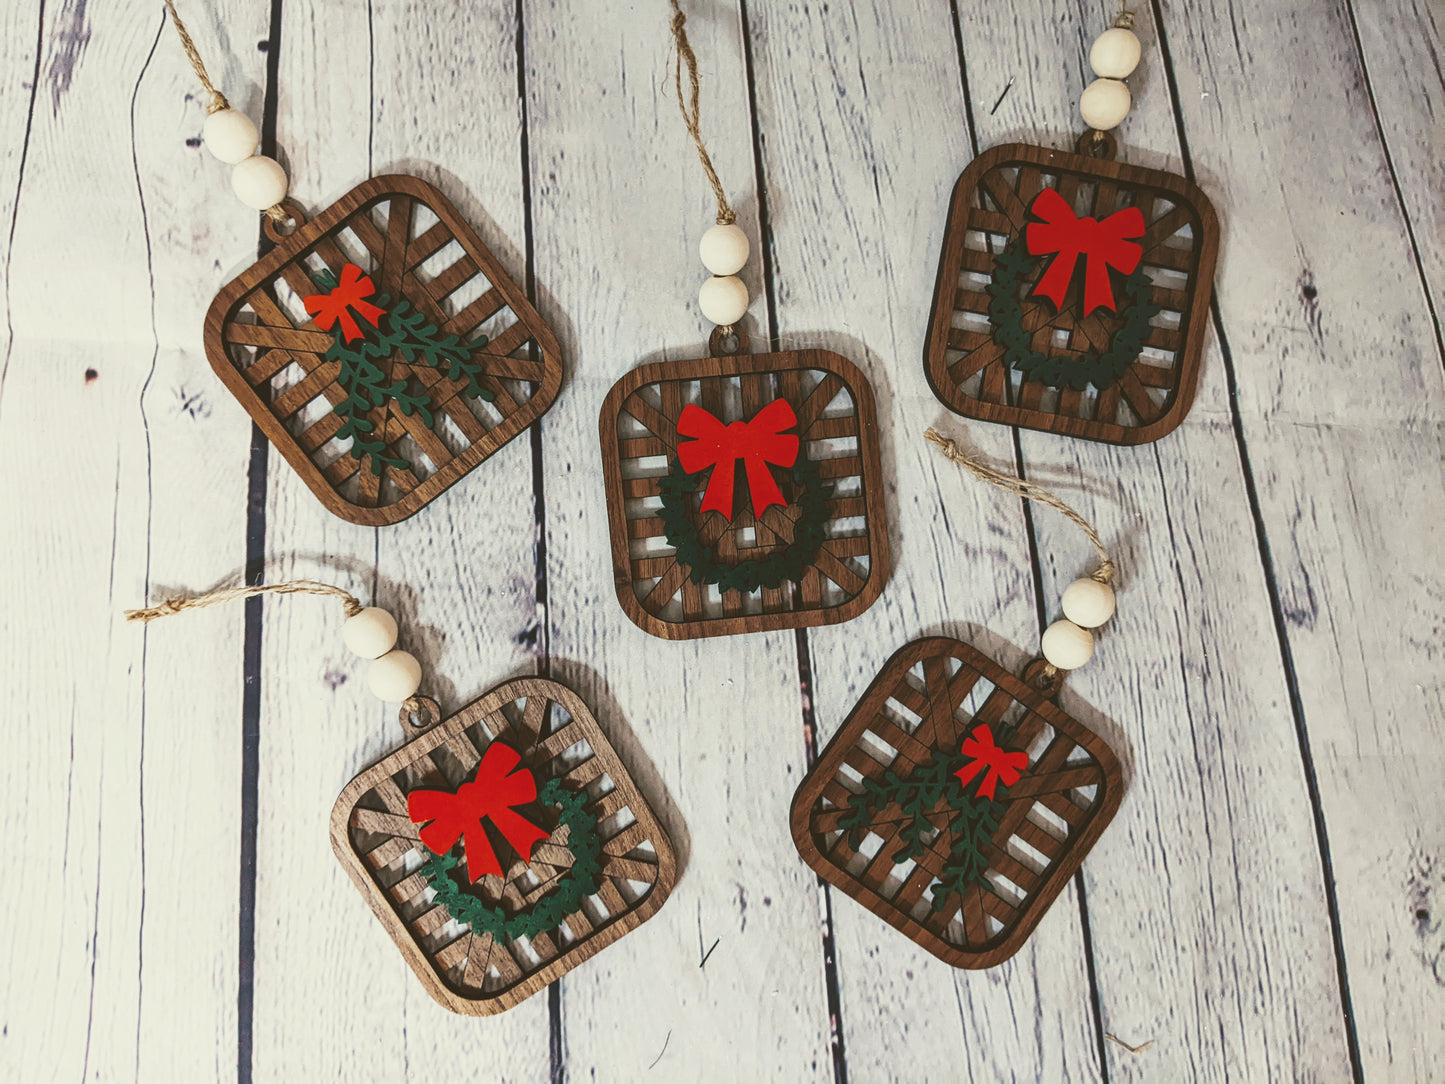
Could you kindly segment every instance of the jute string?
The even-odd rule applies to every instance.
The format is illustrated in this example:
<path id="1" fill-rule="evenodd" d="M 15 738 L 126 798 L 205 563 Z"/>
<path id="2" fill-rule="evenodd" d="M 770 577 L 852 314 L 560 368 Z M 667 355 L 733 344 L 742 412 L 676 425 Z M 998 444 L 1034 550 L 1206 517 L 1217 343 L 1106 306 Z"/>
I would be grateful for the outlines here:
<path id="1" fill-rule="evenodd" d="M 278 583 L 221 589 L 194 597 L 180 596 L 169 598 L 150 608 L 124 611 L 127 622 L 139 622 L 144 624 L 191 609 L 200 609 L 268 594 L 301 594 L 337 598 L 341 603 L 348 618 L 360 613 L 364 608 L 355 596 L 337 586 L 309 580 L 298 580 Z M 404 710 L 413 713 L 420 712 L 420 699 L 414 695 L 403 703 Z"/>
<path id="2" fill-rule="evenodd" d="M 735 223 L 736 215 L 730 205 L 705 145 L 700 128 L 700 83 L 695 54 L 690 44 L 685 28 L 686 17 L 681 10 L 678 0 L 670 0 L 674 15 L 670 23 L 680 62 L 674 70 L 677 102 L 686 126 L 696 145 L 698 155 L 713 191 L 717 204 L 716 222 L 722 226 Z M 684 95 L 682 71 L 683 65 L 687 67 L 690 90 L 688 96 Z"/>
<path id="3" fill-rule="evenodd" d="M 997 471 L 962 452 L 954 441 L 941 435 L 938 431 L 930 427 L 925 433 L 925 438 L 940 449 L 945 458 L 963 467 L 980 479 L 1021 497 L 1055 508 L 1082 530 L 1096 550 L 1100 559 L 1099 566 L 1090 577 L 1107 586 L 1113 580 L 1116 570 L 1095 528 L 1081 515 L 1060 498 L 1049 491 L 1020 478 Z"/>
<path id="4" fill-rule="evenodd" d="M 192 597 L 178 596 L 167 599 L 150 608 L 125 611 L 126 621 L 145 623 L 191 609 L 198 609 L 267 594 L 306 594 L 336 598 L 340 600 L 348 618 L 362 612 L 363 607 L 354 596 L 339 587 L 310 580 L 298 580 L 273 584 L 255 585 L 223 589 Z"/>
<path id="5" fill-rule="evenodd" d="M 997 471 L 962 452 L 954 441 L 941 435 L 938 431 L 931 427 L 925 431 L 925 438 L 940 449 L 945 458 L 961 466 L 980 479 L 1023 498 L 1048 505 L 1059 511 L 1082 530 L 1098 553 L 1101 562 L 1090 577 L 1107 586 L 1115 576 L 1115 568 L 1095 528 L 1081 515 L 1060 498 L 1049 491 L 1017 477 Z M 1061 671 L 1045 660 L 1042 670 L 1043 685 L 1051 684 Z"/>
<path id="6" fill-rule="evenodd" d="M 209 96 L 210 100 L 207 110 L 209 115 L 230 108 L 230 103 L 223 93 L 214 85 L 196 46 L 177 10 L 173 0 L 164 0 L 185 53 L 196 75 Z M 286 222 L 292 216 L 278 203 L 262 212 L 269 218 L 278 222 Z"/>

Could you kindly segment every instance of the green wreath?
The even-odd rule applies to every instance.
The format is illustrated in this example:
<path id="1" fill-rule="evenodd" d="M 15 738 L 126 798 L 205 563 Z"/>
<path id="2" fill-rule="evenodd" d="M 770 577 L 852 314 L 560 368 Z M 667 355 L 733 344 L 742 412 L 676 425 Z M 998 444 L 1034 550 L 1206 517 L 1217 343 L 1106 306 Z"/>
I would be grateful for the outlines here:
<path id="1" fill-rule="evenodd" d="M 838 824 L 846 834 L 849 847 L 857 853 L 877 814 L 895 803 L 908 818 L 899 831 L 901 845 L 891 858 L 895 866 L 920 857 L 941 830 L 928 816 L 944 798 L 950 810 L 947 827 L 954 837 L 948 858 L 940 872 L 931 907 L 935 913 L 943 910 L 947 897 L 985 879 L 989 861 L 984 852 L 998 828 L 1004 803 L 1000 800 L 979 797 L 953 777 L 973 759 L 960 753 L 936 750 L 933 759 L 917 768 L 906 779 L 890 768 L 880 779 L 863 779 L 863 790 L 853 793 Z"/>
<path id="2" fill-rule="evenodd" d="M 1005 348 L 1004 361 L 1030 378 L 1056 388 L 1084 389 L 1090 382 L 1100 391 L 1113 385 L 1139 355 L 1150 329 L 1149 321 L 1162 310 L 1152 302 L 1152 284 L 1142 264 L 1124 280 L 1123 293 L 1130 303 L 1123 311 L 1122 322 L 1107 352 L 1099 355 L 1087 354 L 1077 358 L 1051 357 L 1032 350 L 1029 333 L 1024 329 L 1020 286 L 1036 262 L 1026 251 L 1022 232 L 996 258 L 991 284 L 985 289 L 992 299 L 987 307 L 995 341 Z"/>
<path id="3" fill-rule="evenodd" d="M 560 809 L 559 824 L 570 827 L 567 843 L 574 860 L 572 866 L 558 878 L 555 888 L 528 910 L 510 915 L 499 905 L 490 904 L 469 890 L 452 873 L 459 865 L 465 870 L 463 845 L 460 841 L 445 854 L 430 856 L 418 870 L 436 891 L 436 902 L 446 907 L 449 914 L 478 933 L 488 933 L 498 940 L 510 941 L 555 929 L 565 918 L 579 910 L 586 899 L 597 891 L 601 878 L 602 842 L 598 834 L 596 818 L 586 809 L 587 797 L 584 792 L 564 788 L 559 780 L 553 778 L 538 788 L 538 803 Z"/>
<path id="4" fill-rule="evenodd" d="M 751 592 L 761 587 L 776 588 L 785 582 L 799 582 L 825 540 L 824 524 L 828 521 L 827 491 L 822 487 L 818 464 L 807 458 L 800 448 L 798 458 L 791 470 L 791 479 L 802 488 L 796 502 L 800 510 L 791 543 L 765 558 L 730 563 L 720 560 L 713 549 L 704 545 L 690 511 L 690 499 L 708 477 L 707 470 L 689 475 L 677 462 L 660 484 L 662 505 L 660 513 L 667 543 L 675 549 L 677 562 L 687 567 L 691 582 L 716 585 L 722 591 Z"/>

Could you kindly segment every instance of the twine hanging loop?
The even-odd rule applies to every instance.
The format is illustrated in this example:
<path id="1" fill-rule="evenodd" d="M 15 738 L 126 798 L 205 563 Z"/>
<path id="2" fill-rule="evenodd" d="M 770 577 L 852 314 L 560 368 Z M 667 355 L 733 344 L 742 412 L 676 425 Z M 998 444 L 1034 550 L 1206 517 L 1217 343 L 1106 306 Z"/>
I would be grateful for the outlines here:
<path id="1" fill-rule="evenodd" d="M 686 17 L 680 7 L 679 0 L 671 0 L 671 6 L 674 13 L 670 24 L 680 63 L 673 69 L 677 103 L 688 131 L 695 142 L 699 158 L 714 194 L 717 205 L 716 222 L 721 226 L 735 223 L 736 215 L 728 201 L 723 187 L 706 148 L 700 129 L 700 81 L 695 54 L 691 46 L 685 29 Z M 684 96 L 682 69 L 685 64 L 688 72 L 690 93 Z"/>

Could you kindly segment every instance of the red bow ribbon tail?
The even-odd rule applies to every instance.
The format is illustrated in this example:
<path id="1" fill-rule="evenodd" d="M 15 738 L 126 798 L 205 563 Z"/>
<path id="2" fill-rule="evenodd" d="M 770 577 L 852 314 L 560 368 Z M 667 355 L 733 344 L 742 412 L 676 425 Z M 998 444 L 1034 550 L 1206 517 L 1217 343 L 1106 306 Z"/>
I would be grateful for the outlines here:
<path id="1" fill-rule="evenodd" d="M 385 310 L 365 300 L 375 294 L 374 284 L 357 265 L 349 263 L 343 267 L 337 286 L 327 293 L 307 296 L 302 300 L 307 312 L 315 317 L 315 324 L 324 330 L 330 330 L 339 320 L 343 337 L 348 343 L 364 334 L 352 314 L 352 309 L 375 327 Z"/>
<path id="2" fill-rule="evenodd" d="M 520 755 L 508 745 L 495 741 L 489 745 L 471 782 L 464 783 L 455 793 L 433 790 L 417 790 L 408 794 L 408 815 L 417 825 L 431 820 L 419 832 L 420 839 L 434 854 L 445 854 L 459 839 L 463 840 L 469 881 L 474 882 L 489 874 L 501 876 L 503 869 L 483 826 L 488 819 L 511 847 L 528 860 L 536 844 L 551 835 L 512 808 L 537 799 L 536 781 L 529 769 L 514 770 L 520 762 Z"/>
<path id="3" fill-rule="evenodd" d="M 1028 753 L 1023 751 L 1008 751 L 996 745 L 991 729 L 985 724 L 978 727 L 962 742 L 961 754 L 976 758 L 955 773 L 964 787 L 982 772 L 983 776 L 977 791 L 979 797 L 993 801 L 999 782 L 1008 787 L 1017 782 L 1028 763 Z"/>
<path id="4" fill-rule="evenodd" d="M 689 475 L 713 466 L 701 507 L 702 511 L 718 511 L 730 520 L 733 514 L 736 462 L 743 460 L 755 516 L 760 516 L 771 505 L 786 506 L 786 501 L 767 464 L 788 468 L 796 463 L 800 445 L 800 437 L 781 432 L 797 424 L 795 412 L 786 400 L 778 398 L 763 408 L 748 422 L 736 421 L 725 426 L 710 412 L 694 404 L 685 405 L 676 426 L 679 435 L 696 438 L 677 445 L 679 462 Z"/>
<path id="5" fill-rule="evenodd" d="M 1032 291 L 1032 295 L 1047 297 L 1060 311 L 1081 256 L 1085 262 L 1084 313 L 1086 317 L 1098 308 L 1117 311 L 1109 273 L 1110 267 L 1127 275 L 1136 271 L 1142 259 L 1143 248 L 1132 239 L 1143 237 L 1146 223 L 1138 207 L 1125 208 L 1100 221 L 1090 217 L 1079 218 L 1055 189 L 1043 189 L 1031 205 L 1028 212 L 1039 220 L 1027 224 L 1025 242 L 1029 255 L 1054 257 Z"/>

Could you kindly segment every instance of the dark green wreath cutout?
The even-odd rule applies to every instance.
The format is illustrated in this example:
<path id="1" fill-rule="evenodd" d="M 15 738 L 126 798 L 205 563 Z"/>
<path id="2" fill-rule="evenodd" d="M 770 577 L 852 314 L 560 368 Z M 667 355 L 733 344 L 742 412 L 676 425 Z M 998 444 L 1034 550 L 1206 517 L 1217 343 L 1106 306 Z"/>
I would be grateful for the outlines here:
<path id="1" fill-rule="evenodd" d="M 313 276 L 315 283 L 329 294 L 305 298 L 308 311 L 317 313 L 317 326 L 333 327 L 333 340 L 324 357 L 341 365 L 337 380 L 346 395 L 333 412 L 344 420 L 334 439 L 352 439 L 350 455 L 357 459 L 368 459 L 372 474 L 381 475 L 385 467 L 408 469 L 411 461 L 397 454 L 388 453 L 384 434 L 377 434 L 368 412 L 394 399 L 403 415 L 416 414 L 429 429 L 435 430 L 435 404 L 427 388 L 413 393 L 405 379 L 388 383 L 380 363 L 398 353 L 409 364 L 424 364 L 445 373 L 449 380 L 466 383 L 461 393 L 466 398 L 493 402 L 496 394 L 480 385 L 486 367 L 473 360 L 473 352 L 488 344 L 486 335 L 465 342 L 455 334 L 444 334 L 404 298 L 393 303 L 386 294 L 372 293 L 370 281 L 353 265 L 345 266 L 341 283 L 328 268 Z"/>
<path id="2" fill-rule="evenodd" d="M 467 884 L 463 844 L 459 841 L 445 854 L 432 854 L 417 870 L 436 891 L 436 900 L 454 919 L 469 926 L 474 933 L 488 933 L 501 942 L 529 938 L 556 928 L 570 915 L 580 910 L 585 900 L 597 892 L 601 881 L 602 844 L 596 818 L 586 809 L 588 798 L 584 792 L 564 788 L 559 779 L 550 780 L 537 789 L 537 803 L 559 809 L 559 824 L 568 826 L 567 846 L 574 858 L 571 867 L 558 877 L 552 890 L 526 911 L 510 913 L 502 906 L 486 902 Z"/>
<path id="3" fill-rule="evenodd" d="M 991 298 L 988 308 L 994 339 L 1005 349 L 1004 362 L 1022 372 L 1026 379 L 1034 379 L 1052 387 L 1082 390 L 1092 383 L 1099 391 L 1109 387 L 1122 377 L 1130 364 L 1138 358 L 1150 329 L 1149 322 L 1162 308 L 1151 302 L 1152 284 L 1142 264 L 1123 281 L 1123 295 L 1129 302 L 1122 312 L 1122 322 L 1111 341 L 1110 349 L 1102 354 L 1086 354 L 1081 357 L 1051 357 L 1031 349 L 1030 334 L 1023 328 L 1022 287 L 1039 261 L 1026 252 L 1023 231 L 1009 243 L 995 261 L 991 283 L 986 289 Z"/>
<path id="4" fill-rule="evenodd" d="M 852 794 L 837 826 L 846 833 L 848 846 L 857 853 L 879 814 L 896 804 L 906 818 L 898 834 L 900 845 L 889 858 L 896 865 L 919 858 L 944 829 L 953 836 L 949 854 L 934 887 L 932 909 L 935 913 L 944 909 L 948 897 L 984 880 L 990 862 L 985 852 L 998 828 L 1005 801 L 980 796 L 981 777 L 965 785 L 956 776 L 975 759 L 960 752 L 937 749 L 931 760 L 920 765 L 906 778 L 890 767 L 879 779 L 863 779 L 863 789 Z M 947 805 L 943 829 L 929 819 L 942 803 Z"/>
<path id="5" fill-rule="evenodd" d="M 805 455 L 800 445 L 797 459 L 787 474 L 802 490 L 795 502 L 801 511 L 794 525 L 793 539 L 783 548 L 765 557 L 731 563 L 718 558 L 715 548 L 704 545 L 690 509 L 691 499 L 708 477 L 709 470 L 689 474 L 676 462 L 667 476 L 660 480 L 662 519 L 667 543 L 676 549 L 676 561 L 687 568 L 691 582 L 715 585 L 722 591 L 751 592 L 760 588 L 776 588 L 787 582 L 800 582 L 826 539 L 824 527 L 829 517 L 828 494 L 821 481 L 819 466 Z"/>

